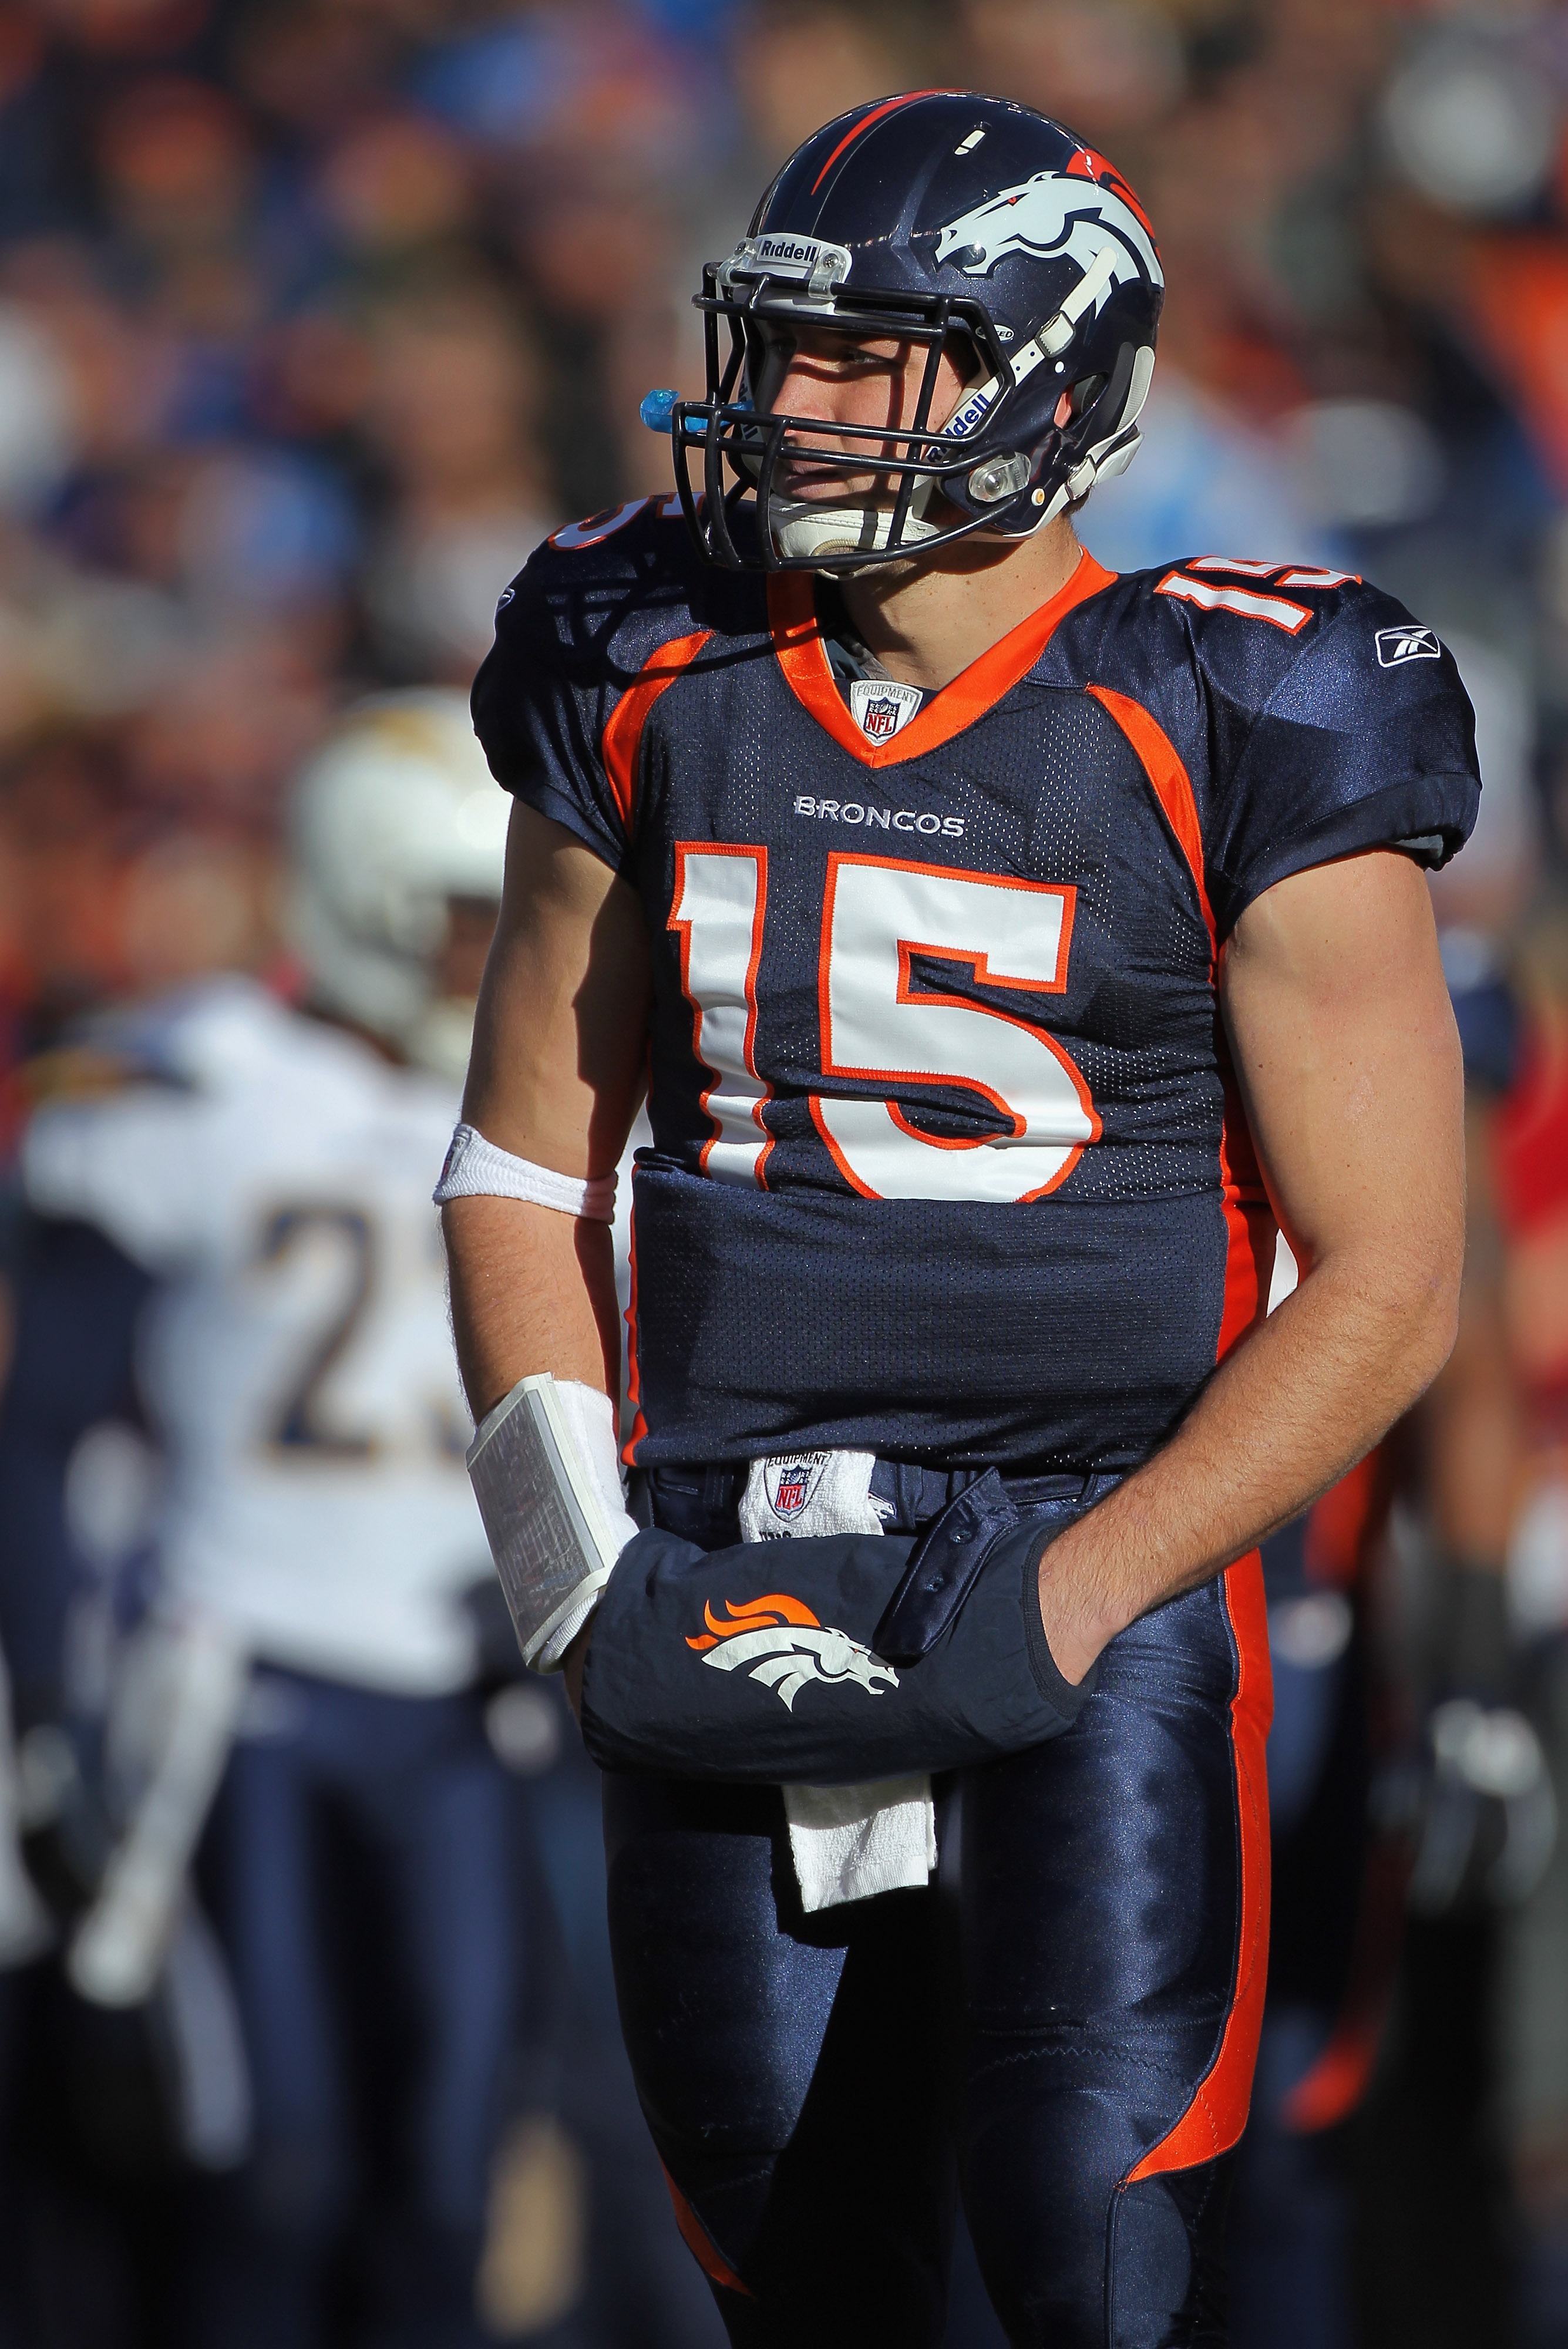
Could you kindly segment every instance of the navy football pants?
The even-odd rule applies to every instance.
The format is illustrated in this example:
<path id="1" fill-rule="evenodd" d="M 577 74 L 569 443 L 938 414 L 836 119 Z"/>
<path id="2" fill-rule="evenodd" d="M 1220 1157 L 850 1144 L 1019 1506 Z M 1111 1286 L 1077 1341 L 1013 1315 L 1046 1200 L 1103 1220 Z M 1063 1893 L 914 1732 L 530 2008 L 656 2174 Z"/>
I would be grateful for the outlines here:
<path id="1" fill-rule="evenodd" d="M 988 2289 L 1012 2343 L 1053 2349 L 1151 2349 L 1225 2340 L 1221 2248 L 1230 2152 L 1243 2127 L 1264 1987 L 1268 1856 L 1263 1754 L 1270 1703 L 1266 1627 L 1256 1557 L 1130 1628 L 1105 1651 L 1099 1684 L 1071 1729 L 1048 1745 L 945 1782 L 940 1797 L 941 1862 L 936 1885 L 803 1916 L 777 1794 L 624 1774 L 605 1780 L 610 1919 L 623 2026 L 645 2111 L 670 2179 L 682 2233 L 710 2275 L 734 2348 L 932 2349 L 941 2337 L 955 2179 L 960 2184 Z"/>
<path id="2" fill-rule="evenodd" d="M 330 2278 L 351 2231 L 369 2236 L 366 2338 L 378 2344 L 481 2349 L 472 2296 L 508 2057 L 516 2044 L 525 1961 L 527 1847 L 523 1790 L 493 1756 L 477 1696 L 401 1697 L 269 1668 L 255 1683 L 276 1718 L 270 1733 L 236 1744 L 210 1824 L 202 1861 L 208 1898 L 232 1970 L 253 2081 L 255 2143 L 245 2168 L 212 2188 L 196 2261 L 194 2339 L 205 2349 L 310 2349 L 329 2337 Z"/>

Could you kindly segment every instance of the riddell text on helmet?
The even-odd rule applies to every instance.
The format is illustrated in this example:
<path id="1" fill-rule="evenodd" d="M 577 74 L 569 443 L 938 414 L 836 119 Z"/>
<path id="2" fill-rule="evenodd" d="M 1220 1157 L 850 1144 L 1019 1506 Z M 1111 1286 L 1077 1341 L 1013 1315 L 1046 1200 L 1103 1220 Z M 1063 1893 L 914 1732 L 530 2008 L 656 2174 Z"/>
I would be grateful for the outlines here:
<path id="1" fill-rule="evenodd" d="M 950 815 L 943 817 L 906 809 L 898 810 L 803 794 L 795 796 L 793 805 L 794 814 L 898 832 L 916 832 L 928 835 L 939 834 L 950 838 L 962 838 L 965 829 L 965 818 Z"/>

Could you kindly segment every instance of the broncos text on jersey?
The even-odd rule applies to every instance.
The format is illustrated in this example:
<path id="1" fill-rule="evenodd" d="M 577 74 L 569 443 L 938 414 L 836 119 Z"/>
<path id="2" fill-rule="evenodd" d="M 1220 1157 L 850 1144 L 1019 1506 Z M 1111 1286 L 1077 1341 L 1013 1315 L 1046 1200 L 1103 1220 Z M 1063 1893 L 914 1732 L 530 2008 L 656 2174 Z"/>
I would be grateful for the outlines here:
<path id="1" fill-rule="evenodd" d="M 576 833 L 638 891 L 653 948 L 649 1147 L 635 1162 L 634 1463 L 736 1462 L 791 1445 L 858 1448 L 931 1464 L 1085 1472 L 1133 1467 L 1171 1430 L 1215 1361 L 1264 1310 L 1275 1233 L 1216 1013 L 1219 958 L 1245 905 L 1289 873 L 1384 843 L 1442 863 L 1469 834 L 1479 794 L 1471 711 L 1446 649 L 1388 663 L 1391 631 L 1423 636 L 1401 607 L 1350 574 L 1212 555 L 1118 579 L 1085 555 L 1066 586 L 915 714 L 858 724 L 832 674 L 808 574 L 759 580 L 703 567 L 665 501 L 651 499 L 556 534 L 505 595 L 472 707 L 493 770 L 505 788 Z"/>

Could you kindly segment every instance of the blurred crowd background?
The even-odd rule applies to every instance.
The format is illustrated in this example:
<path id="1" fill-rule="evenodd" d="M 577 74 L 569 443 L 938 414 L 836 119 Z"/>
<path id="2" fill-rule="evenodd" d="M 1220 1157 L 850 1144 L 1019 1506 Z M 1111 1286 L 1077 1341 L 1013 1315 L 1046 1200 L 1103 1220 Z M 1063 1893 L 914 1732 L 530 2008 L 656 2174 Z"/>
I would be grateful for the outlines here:
<path id="1" fill-rule="evenodd" d="M 1450 1371 L 1357 1491 L 1354 1538 L 1324 1522 L 1276 1573 L 1281 1685 L 1330 1673 L 1328 1700 L 1282 1705 L 1277 1785 L 1297 1787 L 1286 1949 L 1313 1946 L 1320 1846 L 1355 1861 L 1338 1975 L 1295 1991 L 1328 2020 L 1263 2111 L 1242 2227 L 1253 2339 L 1272 2344 L 1568 2344 L 1568 1871 L 1551 1819 L 1568 1787 L 1568 10 L 1540 0 L 5 0 L 0 6 L 0 1150 L 11 1165 L 38 1103 L 78 1081 L 84 1021 L 234 972 L 294 1002 L 310 981 L 284 919 L 288 792 L 303 767 L 368 693 L 468 687 L 502 587 L 549 530 L 668 485 L 669 452 L 638 420 L 649 388 L 702 388 L 692 290 L 795 142 L 845 107 L 902 88 L 969 85 L 1066 119 L 1128 175 L 1156 222 L 1169 287 L 1143 453 L 1081 516 L 1085 543 L 1118 570 L 1203 552 L 1344 564 L 1386 586 L 1453 646 L 1477 710 L 1485 791 L 1476 840 L 1434 886 L 1470 1078 L 1472 1245 L 1463 1335 Z M 513 1794 L 528 1952 L 477 2265 L 480 2337 L 616 2349 L 717 2338 L 644 2141 L 614 2036 L 592 1783 L 554 1699 L 499 1678 L 486 1730 Z M 207 2186 L 244 2146 L 140 2127 L 122 2029 L 45 1992 L 47 1927 L 21 1925 L 0 1995 L 0 2344 L 92 2349 L 179 2342 L 182 2271 Z M 320 2338 L 441 2344 L 459 2335 L 369 2317 L 345 2287 Z M 1320 2306 L 1269 2230 L 1282 2199 L 1320 2231 L 1304 2272 L 1339 2278 Z M 0 1786 L 26 1839 L 48 1807 L 24 1757 Z M 1000 2339 L 962 2271 L 953 2349 Z M 27 1216 L 14 1177 L 0 1229 L 14 1267 Z"/>

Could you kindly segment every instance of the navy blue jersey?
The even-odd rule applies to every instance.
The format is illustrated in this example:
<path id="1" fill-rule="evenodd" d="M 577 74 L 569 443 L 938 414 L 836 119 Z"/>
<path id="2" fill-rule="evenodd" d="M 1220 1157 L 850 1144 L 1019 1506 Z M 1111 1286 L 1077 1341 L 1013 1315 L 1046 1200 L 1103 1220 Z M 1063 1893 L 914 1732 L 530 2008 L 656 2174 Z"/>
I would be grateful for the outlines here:
<path id="1" fill-rule="evenodd" d="M 1067 586 L 922 708 L 862 689 L 853 716 L 830 670 L 808 574 L 760 579 L 702 565 L 667 501 L 652 500 L 556 534 L 508 590 L 474 694 L 475 723 L 499 781 L 587 843 L 638 891 L 651 939 L 650 1148 L 635 1172 L 633 1457 L 639 1464 L 731 1462 L 794 1445 L 857 1447 L 932 1464 L 1092 1471 L 1134 1466 L 1169 1432 L 1218 1359 L 1265 1306 L 1274 1228 L 1228 1065 L 1215 994 L 1223 941 L 1251 898 L 1293 870 L 1395 841 L 1440 863 L 1469 832 L 1478 795 L 1472 716 L 1449 654 L 1394 602 L 1344 573 L 1209 558 L 1117 579 L 1085 556 Z"/>

